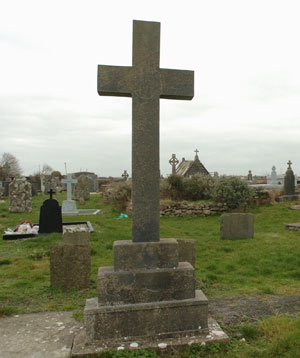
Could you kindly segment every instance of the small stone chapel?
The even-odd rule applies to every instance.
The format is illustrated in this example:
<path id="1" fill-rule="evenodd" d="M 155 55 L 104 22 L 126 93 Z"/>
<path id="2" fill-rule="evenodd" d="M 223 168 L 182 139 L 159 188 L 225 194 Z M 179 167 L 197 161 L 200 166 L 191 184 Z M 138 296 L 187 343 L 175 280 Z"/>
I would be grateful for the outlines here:
<path id="1" fill-rule="evenodd" d="M 176 169 L 176 175 L 179 175 L 187 178 L 192 176 L 195 175 L 210 175 L 208 171 L 199 159 L 198 154 L 199 151 L 196 148 L 195 152 L 196 154 L 194 160 L 185 160 L 185 158 L 182 158 L 182 161 L 181 161 Z"/>

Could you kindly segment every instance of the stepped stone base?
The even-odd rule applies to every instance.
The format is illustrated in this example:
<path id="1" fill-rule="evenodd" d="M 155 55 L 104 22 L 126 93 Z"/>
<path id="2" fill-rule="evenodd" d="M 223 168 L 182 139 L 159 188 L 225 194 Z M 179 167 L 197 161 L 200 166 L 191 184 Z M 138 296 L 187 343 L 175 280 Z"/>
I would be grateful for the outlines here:
<path id="1" fill-rule="evenodd" d="M 299 198 L 299 195 L 284 195 L 279 197 L 278 198 L 277 196 L 276 201 L 280 202 L 295 201 L 299 200 L 300 196 Z"/>
<path id="2" fill-rule="evenodd" d="M 143 303 L 150 302 L 176 300 L 191 298 L 195 297 L 195 286 L 194 269 L 189 262 L 180 262 L 177 268 L 169 268 L 145 270 L 123 271 L 114 271 L 114 267 L 100 267 L 98 271 L 97 288 L 98 286 L 98 301 L 100 305 L 113 305 Z"/>
<path id="3" fill-rule="evenodd" d="M 106 342 L 112 340 L 121 339 L 128 337 L 135 339 L 143 337 L 172 337 L 172 335 L 177 335 L 195 334 L 199 332 L 199 329 L 204 330 L 208 328 L 208 322 L 207 318 L 208 312 L 208 301 L 201 290 L 197 290 L 194 298 L 182 300 L 176 300 L 146 303 L 131 304 L 114 306 L 99 306 L 97 298 L 87 299 L 84 311 L 86 338 L 87 343 L 101 340 Z"/>
<path id="4" fill-rule="evenodd" d="M 173 334 L 168 337 L 158 335 L 152 338 L 150 337 L 145 338 L 139 337 L 132 340 L 126 337 L 119 339 L 108 341 L 103 340 L 91 343 L 86 343 L 86 334 L 85 330 L 82 331 L 75 337 L 72 348 L 71 357 L 81 358 L 95 357 L 95 354 L 102 353 L 112 349 L 140 349 L 151 348 L 156 350 L 159 354 L 170 353 L 174 353 L 174 349 L 194 344 L 201 344 L 224 343 L 229 341 L 229 337 L 224 333 L 216 321 L 212 318 L 208 318 L 208 329 L 190 333 L 184 331 L 184 335 L 180 334 Z M 133 348 L 129 345 L 135 341 L 136 348 Z"/>

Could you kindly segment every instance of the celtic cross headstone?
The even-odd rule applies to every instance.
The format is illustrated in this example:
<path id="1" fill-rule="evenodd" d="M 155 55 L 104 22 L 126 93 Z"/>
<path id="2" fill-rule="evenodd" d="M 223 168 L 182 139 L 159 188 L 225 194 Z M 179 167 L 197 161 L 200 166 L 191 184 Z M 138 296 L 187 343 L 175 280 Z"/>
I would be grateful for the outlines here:
<path id="1" fill-rule="evenodd" d="M 172 169 L 172 175 L 175 175 L 176 173 L 176 166 L 179 162 L 179 160 L 177 159 L 175 154 L 172 154 L 172 158 L 169 161 L 170 165 L 171 163 Z"/>

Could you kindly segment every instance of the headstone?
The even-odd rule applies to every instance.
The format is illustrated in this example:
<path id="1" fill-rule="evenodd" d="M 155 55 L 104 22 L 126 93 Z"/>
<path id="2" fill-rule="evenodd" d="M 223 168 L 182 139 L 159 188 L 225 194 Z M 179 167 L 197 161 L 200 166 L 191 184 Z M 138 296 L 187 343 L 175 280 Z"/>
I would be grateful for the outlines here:
<path id="1" fill-rule="evenodd" d="M 253 177 L 252 175 L 252 171 L 250 170 L 249 170 L 247 178 L 248 181 L 252 181 Z"/>
<path id="2" fill-rule="evenodd" d="M 284 179 L 284 195 L 276 198 L 276 201 L 294 201 L 299 199 L 299 197 L 295 192 L 295 176 L 291 167 L 291 162 L 289 159 L 288 166 Z"/>
<path id="3" fill-rule="evenodd" d="M 291 167 L 291 161 L 289 160 L 287 169 L 284 180 L 284 195 L 295 195 L 295 177 L 293 171 Z"/>
<path id="4" fill-rule="evenodd" d="M 48 176 L 44 176 L 43 180 L 44 194 L 48 194 L 51 189 L 54 190 L 56 189 L 57 183 L 55 177 L 51 176 L 52 175 L 46 175 Z"/>
<path id="5" fill-rule="evenodd" d="M 233 239 L 231 240 L 240 239 L 244 239 L 253 238 L 254 232 L 254 215 L 247 213 L 231 213 L 229 214 L 224 214 L 221 216 L 220 235 L 221 239 Z"/>
<path id="6" fill-rule="evenodd" d="M 60 233 L 62 233 L 63 229 L 62 224 L 62 215 L 61 208 L 59 205 L 58 201 L 52 198 L 53 193 L 54 193 L 52 189 L 51 188 L 49 192 L 50 194 L 50 199 L 45 200 L 43 204 L 40 209 L 39 228 L 39 233 L 42 234 L 46 234 L 55 232 Z"/>
<path id="7" fill-rule="evenodd" d="M 16 178 L 10 183 L 9 188 L 9 208 L 10 212 L 20 212 L 18 213 L 31 212 L 32 210 L 32 191 L 31 184 L 24 178 Z"/>
<path id="8" fill-rule="evenodd" d="M 96 191 L 95 188 L 95 180 L 91 177 L 88 176 L 89 188 L 90 193 L 94 193 Z"/>
<path id="9" fill-rule="evenodd" d="M 77 180 L 79 181 L 75 184 L 74 195 L 75 200 L 82 201 L 89 200 L 90 196 L 89 181 L 87 176 L 85 175 L 80 175 Z"/>
<path id="10" fill-rule="evenodd" d="M 271 177 L 270 184 L 273 185 L 277 185 L 278 183 L 277 177 L 276 168 L 274 165 L 272 168 Z"/>
<path id="11" fill-rule="evenodd" d="M 52 247 L 50 251 L 50 281 L 52 287 L 58 287 L 66 289 L 76 289 L 80 290 L 88 288 L 90 283 L 91 259 L 90 236 L 89 232 L 78 231 L 72 233 L 68 232 L 63 234 L 63 244 Z"/>
<path id="12" fill-rule="evenodd" d="M 123 174 L 122 175 L 122 176 L 125 182 L 126 180 L 127 182 L 127 180 L 129 176 L 129 173 L 128 175 L 127 170 L 124 170 Z"/>
<path id="13" fill-rule="evenodd" d="M 180 161 L 176 158 L 176 154 L 172 154 L 172 156 L 170 160 L 169 161 L 169 162 L 172 167 L 172 175 L 175 175 L 176 173 L 176 166 L 179 162 Z"/>
<path id="14" fill-rule="evenodd" d="M 189 262 L 178 262 L 178 242 L 174 239 L 160 239 L 159 230 L 159 218 L 160 214 L 159 193 L 159 99 L 163 98 L 188 100 L 193 98 L 194 72 L 159 68 L 160 24 L 155 22 L 133 21 L 133 67 L 98 66 L 98 94 L 103 95 L 111 95 L 132 97 L 132 206 L 132 240 L 114 241 L 114 267 L 99 267 L 97 282 L 99 297 L 87 300 L 84 312 L 85 320 L 86 344 L 100 341 L 118 340 L 118 344 L 125 337 L 147 337 L 161 339 L 161 335 L 173 337 L 180 335 L 196 335 L 208 329 L 208 302 L 201 290 L 195 291 L 194 269 Z"/>

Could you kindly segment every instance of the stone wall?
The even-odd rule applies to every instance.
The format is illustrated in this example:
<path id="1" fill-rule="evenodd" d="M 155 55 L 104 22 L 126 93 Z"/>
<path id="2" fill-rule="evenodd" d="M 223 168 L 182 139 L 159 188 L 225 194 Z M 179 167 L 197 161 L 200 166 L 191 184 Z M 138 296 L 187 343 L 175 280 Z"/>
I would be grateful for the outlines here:
<path id="1" fill-rule="evenodd" d="M 226 204 L 217 203 L 217 204 L 208 202 L 206 203 L 175 202 L 172 203 L 172 204 L 164 206 L 165 205 L 161 205 L 160 216 L 171 216 L 176 217 L 189 216 L 193 217 L 202 216 L 208 216 L 220 214 L 229 211 L 229 209 Z"/>

